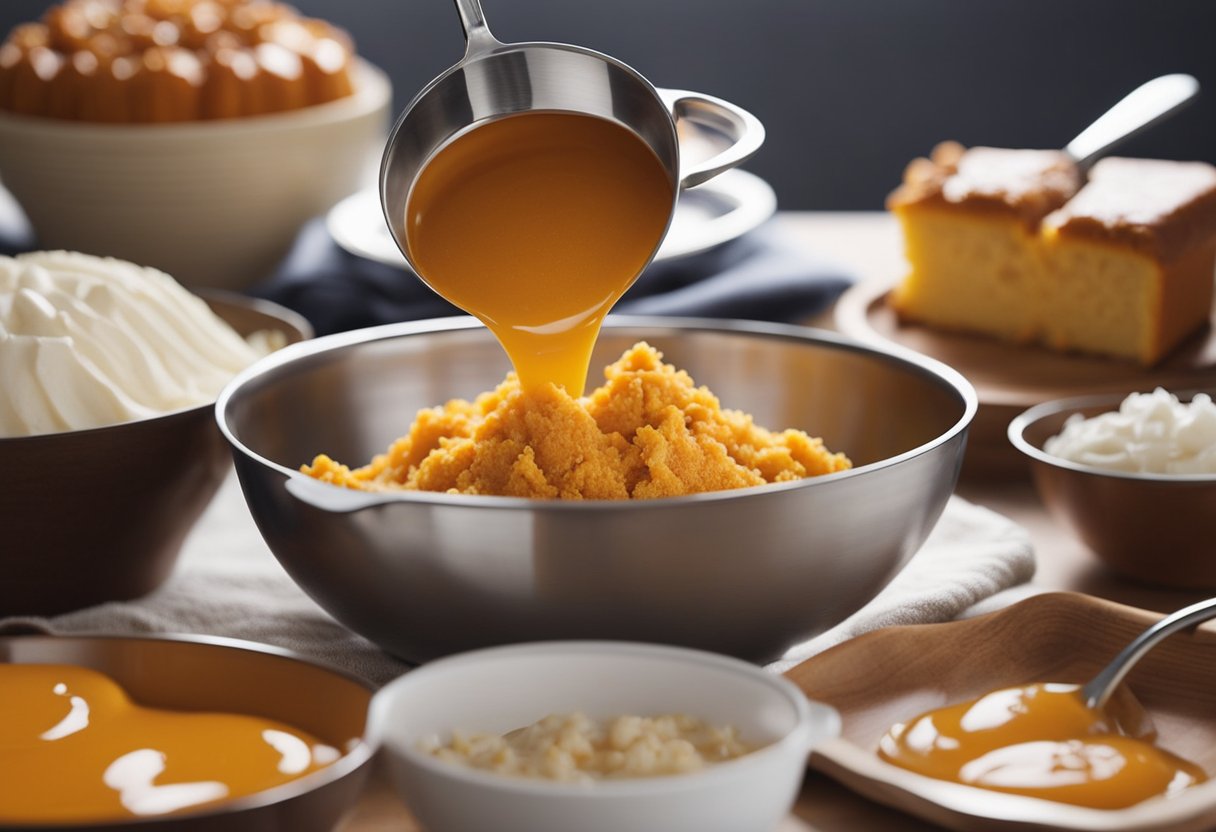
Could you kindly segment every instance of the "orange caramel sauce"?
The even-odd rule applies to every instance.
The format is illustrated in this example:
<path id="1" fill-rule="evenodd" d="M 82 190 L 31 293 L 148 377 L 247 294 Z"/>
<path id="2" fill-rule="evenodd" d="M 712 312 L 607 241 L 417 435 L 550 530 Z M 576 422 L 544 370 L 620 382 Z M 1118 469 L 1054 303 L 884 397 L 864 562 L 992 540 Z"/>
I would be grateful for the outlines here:
<path id="1" fill-rule="evenodd" d="M 886 761 L 927 776 L 988 789 L 1100 809 L 1121 809 L 1158 795 L 1171 794 L 1207 779 L 1201 768 L 1152 744 L 1155 735 L 1144 713 L 1131 713 L 1109 706 L 1101 711 L 1089 709 L 1081 699 L 1078 686 L 1048 683 L 999 690 L 978 699 L 924 713 L 907 723 L 894 725 L 880 741 L 879 754 Z"/>
<path id="2" fill-rule="evenodd" d="M 481 319 L 494 333 L 507 352 L 525 389 L 553 381 L 575 397 L 582 395 L 592 350 L 604 316 L 640 273 L 662 241 L 674 202 L 674 185 L 656 154 L 628 129 L 607 120 L 575 113 L 544 112 L 516 115 L 481 124 L 453 140 L 428 161 L 410 190 L 405 213 L 408 250 L 423 279 L 443 297 Z"/>
<path id="3" fill-rule="evenodd" d="M 115 681 L 93 670 L 67 665 L 0 664 L 0 824 L 104 822 L 185 811 L 266 790 L 315 771 L 338 758 L 339 752 L 300 730 L 260 717 L 223 713 L 184 712 L 147 708 L 134 703 Z"/>

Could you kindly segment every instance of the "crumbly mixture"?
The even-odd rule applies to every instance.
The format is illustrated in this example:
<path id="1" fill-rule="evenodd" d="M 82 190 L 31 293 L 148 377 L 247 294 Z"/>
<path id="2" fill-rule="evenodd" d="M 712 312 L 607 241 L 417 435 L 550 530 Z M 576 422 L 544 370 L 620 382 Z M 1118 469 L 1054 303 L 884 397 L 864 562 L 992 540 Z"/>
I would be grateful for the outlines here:
<path id="1" fill-rule="evenodd" d="M 706 387 L 697 387 L 688 374 L 662 362 L 659 351 L 639 342 L 605 370 L 606 383 L 587 396 L 576 399 L 551 383 L 524 391 L 512 373 L 493 391 L 482 394 L 473 401 L 455 400 L 419 413 L 409 432 L 366 466 L 352 470 L 322 454 L 300 470 L 320 480 L 360 490 L 416 490 L 532 498 L 587 499 L 659 498 L 796 480 L 851 468 L 845 455 L 828 451 L 821 440 L 796 429 L 774 432 L 754 424 L 750 414 L 721 408 L 718 400 Z"/>
<path id="2" fill-rule="evenodd" d="M 526 777 L 576 783 L 607 779 L 665 776 L 694 772 L 714 763 L 737 758 L 754 750 L 740 741 L 733 726 L 718 727 L 691 716 L 682 714 L 648 717 L 625 715 L 600 722 L 579 713 L 548 715 L 534 724 L 503 735 L 454 731 L 449 742 L 443 745 L 435 738 L 421 744 L 420 750 L 446 761 L 509 776 Z"/>

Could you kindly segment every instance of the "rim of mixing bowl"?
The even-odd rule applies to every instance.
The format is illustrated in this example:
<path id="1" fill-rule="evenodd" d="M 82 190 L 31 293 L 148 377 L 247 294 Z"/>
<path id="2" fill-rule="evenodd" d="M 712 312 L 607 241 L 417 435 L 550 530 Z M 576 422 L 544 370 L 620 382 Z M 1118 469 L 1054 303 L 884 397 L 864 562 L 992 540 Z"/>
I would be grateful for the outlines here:
<path id="1" fill-rule="evenodd" d="M 702 503 L 728 499 L 736 500 L 784 491 L 811 488 L 877 471 L 932 451 L 966 432 L 978 409 L 978 395 L 962 374 L 941 362 L 902 347 L 872 346 L 826 331 L 797 325 L 715 318 L 609 315 L 605 320 L 604 329 L 648 328 L 753 335 L 776 339 L 823 344 L 845 351 L 873 356 L 905 367 L 942 384 L 962 400 L 963 414 L 947 429 L 929 441 L 894 456 L 843 471 L 793 481 L 646 500 L 567 500 L 459 494 L 422 491 L 362 492 L 325 483 L 255 453 L 238 438 L 226 419 L 229 404 L 248 384 L 282 366 L 304 358 L 357 345 L 414 335 L 484 329 L 479 319 L 463 316 L 384 325 L 329 335 L 288 346 L 256 362 L 234 377 L 218 396 L 214 413 L 220 431 L 236 452 L 311 489 L 314 484 L 328 493 L 345 495 L 333 511 L 350 511 L 398 502 L 416 502 L 520 510 L 590 511 L 637 510 L 639 502 L 649 506 Z"/>

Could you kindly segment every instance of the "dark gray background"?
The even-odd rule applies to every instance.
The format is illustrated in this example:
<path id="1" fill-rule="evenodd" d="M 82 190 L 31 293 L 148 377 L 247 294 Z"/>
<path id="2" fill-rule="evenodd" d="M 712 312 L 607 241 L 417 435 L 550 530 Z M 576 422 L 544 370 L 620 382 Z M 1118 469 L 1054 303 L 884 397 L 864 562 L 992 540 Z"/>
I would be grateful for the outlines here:
<path id="1" fill-rule="evenodd" d="M 878 209 L 908 160 L 948 137 L 970 144 L 1024 147 L 1058 147 L 1133 87 L 1158 74 L 1183 70 L 1197 76 L 1208 92 L 1188 110 L 1124 147 L 1123 154 L 1216 162 L 1216 0 L 595 0 L 483 0 L 487 18 L 500 40 L 565 40 L 607 52 L 627 61 L 658 85 L 693 89 L 722 96 L 754 111 L 767 125 L 769 142 L 749 167 L 771 181 L 786 209 Z M 462 35 L 451 0 L 297 0 L 297 8 L 340 24 L 353 34 L 362 53 L 392 75 L 399 109 L 422 84 L 462 55 Z M 1 0 L 0 29 L 39 15 L 48 0 Z"/>

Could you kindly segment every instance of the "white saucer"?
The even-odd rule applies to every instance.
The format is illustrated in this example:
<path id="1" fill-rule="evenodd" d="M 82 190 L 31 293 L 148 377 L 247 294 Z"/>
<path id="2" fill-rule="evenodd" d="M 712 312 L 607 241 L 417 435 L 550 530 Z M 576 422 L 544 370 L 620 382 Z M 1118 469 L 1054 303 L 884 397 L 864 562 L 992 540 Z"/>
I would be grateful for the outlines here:
<path id="1" fill-rule="evenodd" d="M 676 259 L 705 251 L 734 239 L 759 226 L 773 215 L 777 206 L 775 193 L 768 183 L 756 175 L 740 170 L 730 170 L 704 184 L 681 194 L 672 223 L 656 257 L 656 261 Z M 327 217 L 327 229 L 339 246 L 350 253 L 388 265 L 409 270 L 406 262 L 393 239 L 383 218 L 378 190 L 371 187 L 346 198 L 331 209 Z"/>

